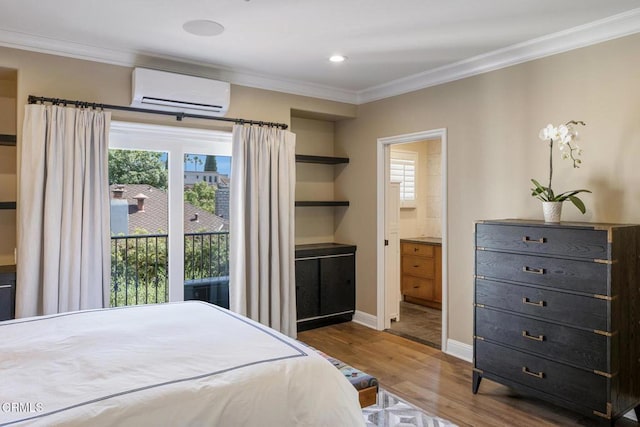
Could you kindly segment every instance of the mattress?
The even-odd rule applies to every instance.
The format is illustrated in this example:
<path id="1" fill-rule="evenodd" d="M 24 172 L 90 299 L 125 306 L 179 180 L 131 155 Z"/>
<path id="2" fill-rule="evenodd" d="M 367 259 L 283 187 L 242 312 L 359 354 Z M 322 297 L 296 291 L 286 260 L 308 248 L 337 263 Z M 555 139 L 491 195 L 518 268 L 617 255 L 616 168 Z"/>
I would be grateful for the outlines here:
<path id="1" fill-rule="evenodd" d="M 189 426 L 363 426 L 364 422 L 355 388 L 326 360 L 308 347 L 273 330 L 222 308 L 199 301 L 81 311 L 0 322 L 0 425 Z"/>

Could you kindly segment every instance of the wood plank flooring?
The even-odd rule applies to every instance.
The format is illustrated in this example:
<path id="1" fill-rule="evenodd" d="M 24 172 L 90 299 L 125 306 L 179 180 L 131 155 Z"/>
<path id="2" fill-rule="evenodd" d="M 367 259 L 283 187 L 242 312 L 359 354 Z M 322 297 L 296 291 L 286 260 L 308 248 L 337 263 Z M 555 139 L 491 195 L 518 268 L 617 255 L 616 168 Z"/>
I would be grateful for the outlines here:
<path id="1" fill-rule="evenodd" d="M 474 396 L 471 391 L 471 364 L 447 355 L 436 349 L 389 333 L 378 331 L 350 322 L 298 333 L 298 339 L 322 351 L 377 377 L 383 387 L 421 408 L 428 413 L 447 419 L 461 426 L 516 426 L 520 427 L 539 426 L 592 426 L 601 425 L 591 419 L 533 398 L 520 396 L 508 388 L 485 379 L 481 383 L 479 393 Z M 615 427 L 639 426 L 634 421 L 622 419 L 616 422 Z"/>

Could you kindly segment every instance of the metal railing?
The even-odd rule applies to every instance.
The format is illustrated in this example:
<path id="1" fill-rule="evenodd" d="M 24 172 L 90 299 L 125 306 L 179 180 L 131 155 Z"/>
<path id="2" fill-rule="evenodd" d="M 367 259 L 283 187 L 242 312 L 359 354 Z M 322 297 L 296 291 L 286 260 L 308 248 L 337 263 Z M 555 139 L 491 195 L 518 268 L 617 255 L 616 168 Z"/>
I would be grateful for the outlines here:
<path id="1" fill-rule="evenodd" d="M 168 271 L 167 234 L 140 234 L 142 235 L 111 236 L 111 286 L 110 303 L 111 307 L 142 304 L 168 302 Z M 229 247 L 229 232 L 189 233 L 184 235 L 184 271 L 185 299 L 216 299 L 211 294 L 226 293 L 228 301 Z M 203 291 L 203 286 L 208 286 L 205 297 Z"/>

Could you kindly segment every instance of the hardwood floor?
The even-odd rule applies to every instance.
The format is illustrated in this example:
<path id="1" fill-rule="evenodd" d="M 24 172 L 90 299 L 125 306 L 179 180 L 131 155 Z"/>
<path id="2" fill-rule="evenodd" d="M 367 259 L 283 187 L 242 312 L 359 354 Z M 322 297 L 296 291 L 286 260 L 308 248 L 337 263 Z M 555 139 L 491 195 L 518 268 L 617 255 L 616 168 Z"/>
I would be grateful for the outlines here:
<path id="1" fill-rule="evenodd" d="M 472 365 L 433 348 L 386 332 L 377 331 L 354 323 L 348 322 L 298 333 L 298 339 L 322 351 L 377 377 L 383 387 L 423 409 L 428 413 L 447 419 L 461 426 L 516 426 L 520 427 L 539 426 L 590 426 L 601 425 L 591 419 L 533 398 L 520 396 L 506 387 L 485 379 L 481 383 L 479 393 L 474 396 L 471 391 L 471 379 Z M 622 419 L 616 422 L 615 427 L 639 426 L 634 421 Z"/>

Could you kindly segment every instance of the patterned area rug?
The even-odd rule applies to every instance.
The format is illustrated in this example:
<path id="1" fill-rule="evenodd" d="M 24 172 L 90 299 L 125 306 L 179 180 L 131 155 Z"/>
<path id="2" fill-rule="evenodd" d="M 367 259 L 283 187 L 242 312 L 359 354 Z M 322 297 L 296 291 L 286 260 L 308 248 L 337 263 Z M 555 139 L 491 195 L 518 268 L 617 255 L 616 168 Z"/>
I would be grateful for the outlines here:
<path id="1" fill-rule="evenodd" d="M 365 419 L 367 427 L 455 427 L 456 425 L 446 420 L 432 416 L 424 412 L 420 409 L 389 392 L 379 387 L 378 399 L 378 403 L 363 409 L 363 415 Z"/>

